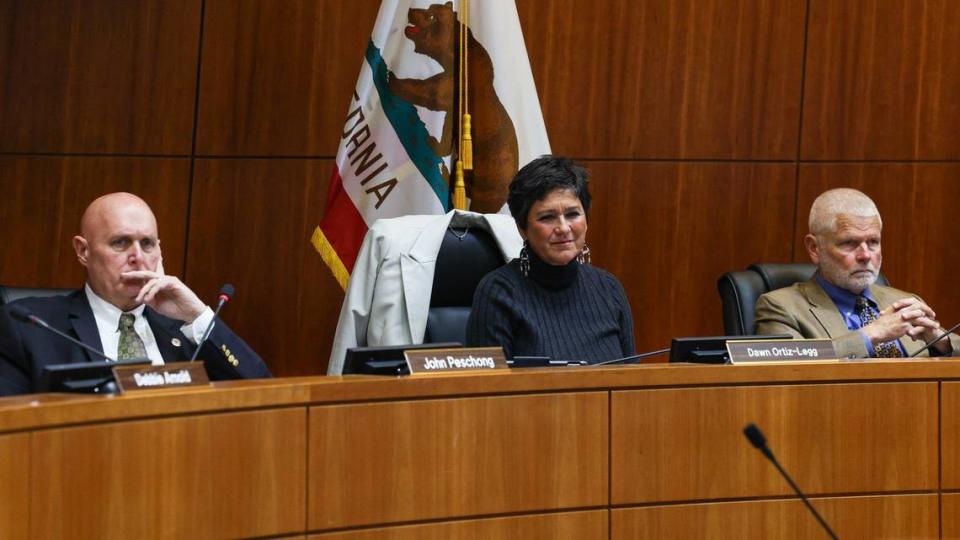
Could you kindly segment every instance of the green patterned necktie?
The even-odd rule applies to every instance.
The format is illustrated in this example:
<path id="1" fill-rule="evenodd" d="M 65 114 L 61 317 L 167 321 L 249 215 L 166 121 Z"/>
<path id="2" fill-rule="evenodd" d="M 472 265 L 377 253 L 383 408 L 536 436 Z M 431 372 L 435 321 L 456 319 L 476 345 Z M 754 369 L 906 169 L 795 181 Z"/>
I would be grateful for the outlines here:
<path id="1" fill-rule="evenodd" d="M 134 329 L 135 315 L 130 313 L 123 313 L 120 317 L 119 328 L 120 336 L 117 359 L 121 361 L 146 358 L 146 353 L 145 346 L 141 338 Z"/>

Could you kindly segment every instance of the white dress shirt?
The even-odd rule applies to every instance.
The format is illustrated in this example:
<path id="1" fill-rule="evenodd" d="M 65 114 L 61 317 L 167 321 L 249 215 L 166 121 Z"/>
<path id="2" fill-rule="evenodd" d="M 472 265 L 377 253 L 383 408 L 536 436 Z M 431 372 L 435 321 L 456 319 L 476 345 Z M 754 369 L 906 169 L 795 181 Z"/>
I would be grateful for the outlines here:
<path id="1" fill-rule="evenodd" d="M 119 324 L 120 317 L 124 312 L 94 293 L 90 286 L 86 283 L 85 290 L 89 304 L 94 315 L 104 354 L 113 360 L 117 358 L 120 337 Z M 164 361 L 151 328 L 143 313 L 145 305 L 141 305 L 128 312 L 135 316 L 134 329 L 143 341 L 147 355 L 153 365 L 163 365 Z M 209 306 L 191 323 L 185 324 L 179 328 L 186 338 L 195 344 L 213 318 L 213 313 Z M 188 357 L 176 360 L 188 360 Z"/>

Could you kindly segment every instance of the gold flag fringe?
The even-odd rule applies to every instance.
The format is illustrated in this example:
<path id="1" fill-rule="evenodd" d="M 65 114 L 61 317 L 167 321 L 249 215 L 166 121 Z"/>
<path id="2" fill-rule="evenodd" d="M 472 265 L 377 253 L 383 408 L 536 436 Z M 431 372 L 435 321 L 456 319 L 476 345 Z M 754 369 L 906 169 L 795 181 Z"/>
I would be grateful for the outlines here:
<path id="1" fill-rule="evenodd" d="M 333 247 L 323 233 L 320 227 L 316 227 L 311 238 L 311 242 L 343 290 L 346 290 L 350 275 Z"/>
<path id="2" fill-rule="evenodd" d="M 464 113 L 462 119 L 462 128 L 461 132 L 462 140 L 462 147 L 461 160 L 464 170 L 473 170 L 473 151 L 471 127 L 471 115 L 468 113 Z"/>

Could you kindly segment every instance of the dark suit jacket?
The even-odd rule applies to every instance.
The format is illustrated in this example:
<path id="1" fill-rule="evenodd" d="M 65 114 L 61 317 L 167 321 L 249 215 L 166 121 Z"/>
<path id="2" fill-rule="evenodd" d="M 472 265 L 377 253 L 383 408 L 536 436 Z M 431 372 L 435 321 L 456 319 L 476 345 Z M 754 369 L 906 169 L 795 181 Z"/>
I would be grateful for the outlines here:
<path id="1" fill-rule="evenodd" d="M 789 334 L 796 338 L 823 339 L 832 339 L 839 358 L 868 358 L 868 352 L 860 332 L 848 329 L 836 305 L 815 279 L 806 281 L 766 293 L 759 298 L 756 305 L 755 318 L 757 333 L 762 335 Z M 910 293 L 890 287 L 874 285 L 869 288 L 882 311 L 897 300 L 914 296 Z M 909 336 L 899 339 L 908 357 L 924 347 L 924 342 L 912 340 Z M 955 355 L 960 354 L 960 341 L 953 334 L 949 338 Z M 926 350 L 921 356 L 930 356 Z"/>
<path id="2" fill-rule="evenodd" d="M 91 353 L 38 327 L 12 319 L 5 306 L 0 312 L 0 396 L 36 392 L 43 367 L 50 364 L 76 363 L 103 360 Z M 262 359 L 221 320 L 217 320 L 212 332 L 199 354 L 211 380 L 271 377 L 270 373 Z M 9 304 L 25 307 L 57 329 L 98 350 L 103 349 L 94 316 L 82 288 L 67 296 L 40 298 L 25 298 Z M 196 347 L 179 330 L 183 323 L 164 316 L 147 307 L 143 312 L 155 336 L 159 350 L 165 362 L 189 360 Z"/>

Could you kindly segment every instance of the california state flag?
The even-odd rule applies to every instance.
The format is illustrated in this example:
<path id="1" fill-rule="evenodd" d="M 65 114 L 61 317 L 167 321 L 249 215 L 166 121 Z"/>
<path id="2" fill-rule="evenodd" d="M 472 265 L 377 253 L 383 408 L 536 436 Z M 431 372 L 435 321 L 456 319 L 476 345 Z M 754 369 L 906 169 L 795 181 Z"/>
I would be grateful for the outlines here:
<path id="1" fill-rule="evenodd" d="M 344 123 L 327 199 L 326 213 L 311 240 L 344 289 L 365 233 L 375 220 L 410 214 L 440 214 L 451 209 L 451 173 L 458 159 L 468 154 L 460 140 L 463 113 L 469 113 L 473 168 L 465 173 L 466 193 L 472 211 L 497 212 L 505 206 L 508 182 L 521 166 L 550 150 L 514 0 L 488 0 L 436 3 L 420 0 L 383 0 Z"/>

